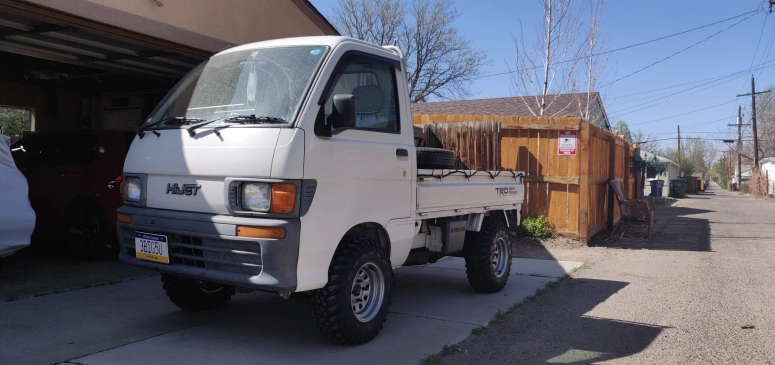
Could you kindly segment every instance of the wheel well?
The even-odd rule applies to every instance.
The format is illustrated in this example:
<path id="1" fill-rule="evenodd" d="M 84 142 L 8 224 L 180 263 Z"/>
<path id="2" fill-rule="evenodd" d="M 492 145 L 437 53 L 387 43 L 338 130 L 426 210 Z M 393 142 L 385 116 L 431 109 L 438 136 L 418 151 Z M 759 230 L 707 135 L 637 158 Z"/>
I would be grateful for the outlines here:
<path id="1" fill-rule="evenodd" d="M 367 223 L 362 223 L 355 226 L 348 230 L 344 237 L 353 236 L 363 236 L 371 238 L 380 243 L 380 244 L 386 251 L 388 257 L 390 257 L 391 251 L 389 236 L 384 227 L 377 223 L 369 222 Z"/>

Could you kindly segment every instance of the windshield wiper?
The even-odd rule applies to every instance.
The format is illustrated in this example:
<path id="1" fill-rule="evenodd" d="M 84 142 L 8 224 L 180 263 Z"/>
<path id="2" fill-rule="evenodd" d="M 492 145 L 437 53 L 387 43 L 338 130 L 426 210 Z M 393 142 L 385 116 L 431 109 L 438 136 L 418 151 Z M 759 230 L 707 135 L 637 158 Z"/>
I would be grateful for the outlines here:
<path id="1" fill-rule="evenodd" d="M 277 117 L 266 116 L 246 115 L 237 115 L 234 116 L 206 121 L 189 126 L 187 130 L 192 137 L 196 135 L 195 130 L 201 127 L 214 122 L 218 121 L 222 121 L 242 123 L 253 123 L 282 124 L 287 123 L 285 119 Z"/>
<path id="2" fill-rule="evenodd" d="M 160 120 L 140 127 L 136 132 L 138 136 L 142 139 L 145 133 L 145 131 L 152 127 L 156 126 L 163 123 L 170 124 L 178 124 L 180 125 L 204 121 L 204 119 L 198 118 L 191 118 L 178 116 L 178 117 L 165 118 Z"/>

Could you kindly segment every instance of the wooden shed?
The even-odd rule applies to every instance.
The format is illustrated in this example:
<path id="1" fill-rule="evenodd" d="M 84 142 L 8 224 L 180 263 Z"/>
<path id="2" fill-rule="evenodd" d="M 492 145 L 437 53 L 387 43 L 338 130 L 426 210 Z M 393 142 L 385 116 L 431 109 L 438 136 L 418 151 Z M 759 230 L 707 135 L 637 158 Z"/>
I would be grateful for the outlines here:
<path id="1" fill-rule="evenodd" d="M 455 151 L 458 161 L 458 168 L 512 170 L 526 172 L 526 199 L 522 212 L 523 216 L 545 215 L 556 233 L 585 243 L 595 234 L 605 228 L 613 229 L 621 220 L 621 214 L 613 192 L 608 183 L 613 178 L 621 181 L 628 196 L 633 199 L 639 196 L 640 176 L 630 174 L 631 157 L 638 152 L 637 148 L 622 138 L 579 118 L 564 117 L 504 116 L 474 115 L 415 114 L 412 119 L 415 125 L 423 128 L 424 138 L 428 147 L 442 147 Z"/>

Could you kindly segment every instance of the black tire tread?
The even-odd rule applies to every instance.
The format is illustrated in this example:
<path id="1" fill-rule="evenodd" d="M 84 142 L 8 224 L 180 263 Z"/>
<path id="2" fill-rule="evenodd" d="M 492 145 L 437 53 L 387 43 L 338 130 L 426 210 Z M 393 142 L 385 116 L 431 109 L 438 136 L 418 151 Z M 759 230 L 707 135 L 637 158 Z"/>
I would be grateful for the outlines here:
<path id="1" fill-rule="evenodd" d="M 509 264 L 503 277 L 499 279 L 494 275 L 490 258 L 490 253 L 491 247 L 496 237 L 499 233 L 503 234 L 508 242 L 509 238 L 507 226 L 503 223 L 489 218 L 484 219 L 482 226 L 479 232 L 468 231 L 466 234 L 463 253 L 466 265 L 466 271 L 469 283 L 475 291 L 482 293 L 495 293 L 501 291 L 506 284 L 510 273 L 510 264 Z M 511 256 L 511 251 L 507 253 Z"/>
<path id="2" fill-rule="evenodd" d="M 221 290 L 215 293 L 206 293 L 201 290 L 192 279 L 183 278 L 170 275 L 162 274 L 161 279 L 165 293 L 172 303 L 184 310 L 195 312 L 215 309 L 221 307 L 229 301 L 234 294 L 234 290 L 229 287 L 225 287 Z"/>
<path id="3" fill-rule="evenodd" d="M 372 340 L 381 330 L 389 310 L 391 302 L 394 279 L 391 266 L 385 250 L 373 239 L 361 236 L 348 236 L 343 239 L 335 253 L 328 271 L 329 278 L 326 286 L 313 292 L 312 296 L 313 312 L 319 329 L 326 338 L 338 344 L 348 346 L 361 344 Z M 349 282 L 350 270 L 358 270 L 352 266 L 364 256 L 377 254 L 381 261 L 381 265 L 385 272 L 387 284 L 382 312 L 372 320 L 373 326 L 367 326 L 359 322 L 353 314 L 350 307 L 341 305 L 339 301 L 342 295 L 349 297 Z"/>
<path id="4" fill-rule="evenodd" d="M 455 153 L 449 150 L 436 148 L 419 147 L 416 149 L 417 157 L 417 163 L 418 169 L 455 169 Z"/>

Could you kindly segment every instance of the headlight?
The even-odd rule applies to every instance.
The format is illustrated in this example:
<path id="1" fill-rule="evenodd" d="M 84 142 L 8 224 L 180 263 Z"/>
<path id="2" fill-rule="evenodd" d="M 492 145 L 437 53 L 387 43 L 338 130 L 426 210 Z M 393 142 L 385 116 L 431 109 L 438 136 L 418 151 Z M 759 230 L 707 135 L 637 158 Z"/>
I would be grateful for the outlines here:
<path id="1" fill-rule="evenodd" d="M 246 182 L 242 186 L 241 198 L 242 204 L 242 209 L 247 210 L 265 212 L 269 211 L 271 203 L 271 191 L 269 183 Z"/>
<path id="2" fill-rule="evenodd" d="M 124 200 L 131 202 L 140 202 L 142 194 L 142 183 L 140 178 L 136 177 L 125 177 L 124 180 L 125 187 L 124 188 Z"/>

